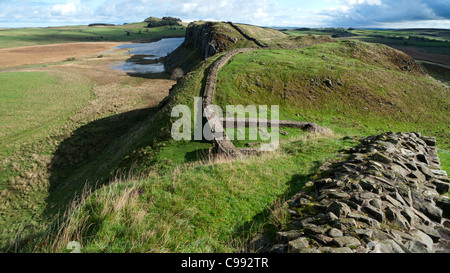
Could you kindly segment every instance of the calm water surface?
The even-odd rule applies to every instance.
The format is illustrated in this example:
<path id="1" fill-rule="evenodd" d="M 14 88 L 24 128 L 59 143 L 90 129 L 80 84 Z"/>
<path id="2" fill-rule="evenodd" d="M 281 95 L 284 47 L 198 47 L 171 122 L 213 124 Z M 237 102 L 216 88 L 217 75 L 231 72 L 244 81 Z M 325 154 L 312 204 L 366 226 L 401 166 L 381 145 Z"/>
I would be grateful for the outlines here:
<path id="1" fill-rule="evenodd" d="M 150 43 L 139 43 L 125 44 L 116 47 L 118 48 L 131 50 L 126 54 L 135 55 L 139 55 L 139 58 L 135 58 L 128 60 L 125 62 L 117 62 L 112 68 L 124 71 L 128 73 L 141 74 L 156 73 L 160 73 L 164 72 L 164 64 L 159 62 L 147 64 L 140 64 L 137 62 L 142 62 L 142 60 L 156 60 L 167 55 L 173 51 L 184 42 L 184 38 L 166 38 L 159 41 Z"/>

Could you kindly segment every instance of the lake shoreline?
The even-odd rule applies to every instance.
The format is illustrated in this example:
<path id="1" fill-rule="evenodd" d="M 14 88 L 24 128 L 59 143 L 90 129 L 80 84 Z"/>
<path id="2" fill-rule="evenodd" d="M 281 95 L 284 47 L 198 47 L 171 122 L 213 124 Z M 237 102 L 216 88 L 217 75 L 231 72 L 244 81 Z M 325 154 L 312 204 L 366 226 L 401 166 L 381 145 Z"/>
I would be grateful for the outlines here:
<path id="1" fill-rule="evenodd" d="M 115 63 L 110 67 L 116 70 L 120 70 L 132 74 L 142 75 L 149 74 L 159 74 L 165 72 L 163 61 L 163 59 L 177 48 L 184 42 L 184 38 L 163 38 L 156 42 L 148 43 L 129 43 L 117 46 L 115 49 L 123 49 L 128 50 L 127 54 L 132 55 L 129 59 Z"/>

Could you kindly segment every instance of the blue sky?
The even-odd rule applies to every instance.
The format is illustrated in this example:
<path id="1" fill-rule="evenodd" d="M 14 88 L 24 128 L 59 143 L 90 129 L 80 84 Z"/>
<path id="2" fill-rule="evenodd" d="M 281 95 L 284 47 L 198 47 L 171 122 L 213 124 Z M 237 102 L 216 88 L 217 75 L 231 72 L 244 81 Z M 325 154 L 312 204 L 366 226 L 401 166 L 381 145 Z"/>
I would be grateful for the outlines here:
<path id="1" fill-rule="evenodd" d="M 113 23 L 118 24 L 141 21 L 150 16 L 160 17 L 165 16 L 180 17 L 183 21 L 204 20 L 228 20 L 265 26 L 327 27 L 371 27 L 394 28 L 421 27 L 450 28 L 450 0 L 317 0 L 313 1 L 299 0 L 253 0 L 249 1 L 229 0 L 88 0 L 0 0 L 0 27 L 29 27 L 36 26 L 40 27 L 97 23 Z"/>

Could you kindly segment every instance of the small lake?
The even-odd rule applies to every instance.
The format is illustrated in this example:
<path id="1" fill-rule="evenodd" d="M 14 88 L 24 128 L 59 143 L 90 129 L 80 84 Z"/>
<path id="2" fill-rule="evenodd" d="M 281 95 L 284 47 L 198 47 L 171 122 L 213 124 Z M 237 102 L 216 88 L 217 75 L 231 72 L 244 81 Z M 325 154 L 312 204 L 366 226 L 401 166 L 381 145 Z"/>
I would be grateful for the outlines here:
<path id="1" fill-rule="evenodd" d="M 138 43 L 126 44 L 118 46 L 115 48 L 123 49 L 127 49 L 131 50 L 127 54 L 133 55 L 126 61 L 115 64 L 112 68 L 124 71 L 128 73 L 138 74 L 161 73 L 165 71 L 163 63 L 159 59 L 166 56 L 173 51 L 184 42 L 184 38 L 165 38 L 156 42 L 148 43 Z"/>

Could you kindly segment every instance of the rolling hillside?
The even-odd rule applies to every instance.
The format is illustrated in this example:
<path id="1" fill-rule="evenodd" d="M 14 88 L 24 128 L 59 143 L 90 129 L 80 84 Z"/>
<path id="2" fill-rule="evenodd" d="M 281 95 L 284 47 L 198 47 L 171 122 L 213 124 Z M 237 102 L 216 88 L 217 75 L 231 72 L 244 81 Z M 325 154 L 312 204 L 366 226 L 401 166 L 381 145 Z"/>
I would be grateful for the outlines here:
<path id="1" fill-rule="evenodd" d="M 339 152 L 357 146 L 361 137 L 385 131 L 419 131 L 425 135 L 436 136 L 443 169 L 450 171 L 450 89 L 423 73 L 420 67 L 407 55 L 386 46 L 345 40 L 338 41 L 326 36 L 290 36 L 272 29 L 237 24 L 237 29 L 228 23 L 196 22 L 187 27 L 185 43 L 165 59 L 168 72 L 180 67 L 186 74 L 172 88 L 168 97 L 156 107 L 147 110 L 146 115 L 137 115 L 135 122 L 113 131 L 116 137 L 110 140 L 95 154 L 77 162 L 51 170 L 51 185 L 45 207 L 45 221 L 37 216 L 32 224 L 20 227 L 25 232 L 4 240 L 3 248 L 10 251 L 63 252 L 69 241 L 79 241 L 85 252 L 239 252 L 255 234 L 263 229 L 276 231 L 288 220 L 282 204 L 302 188 L 316 173 L 324 162 L 337 156 Z M 176 118 L 170 117 L 173 106 L 181 104 L 194 108 L 194 97 L 202 94 L 210 68 L 225 53 L 238 48 L 254 48 L 255 50 L 236 55 L 219 70 L 214 101 L 217 105 L 280 105 L 281 119 L 314 122 L 333 131 L 327 134 L 310 134 L 290 127 L 282 137 L 280 149 L 273 153 L 236 159 L 216 158 L 212 154 L 213 144 L 206 141 L 173 141 L 170 133 L 171 127 Z M 52 157 L 81 149 L 77 140 L 89 137 L 89 132 L 82 131 L 66 139 Z M 243 35 L 238 29 L 257 40 L 260 44 Z M 83 128 L 99 125 L 94 120 Z M 244 146 L 249 143 L 235 143 Z"/>

